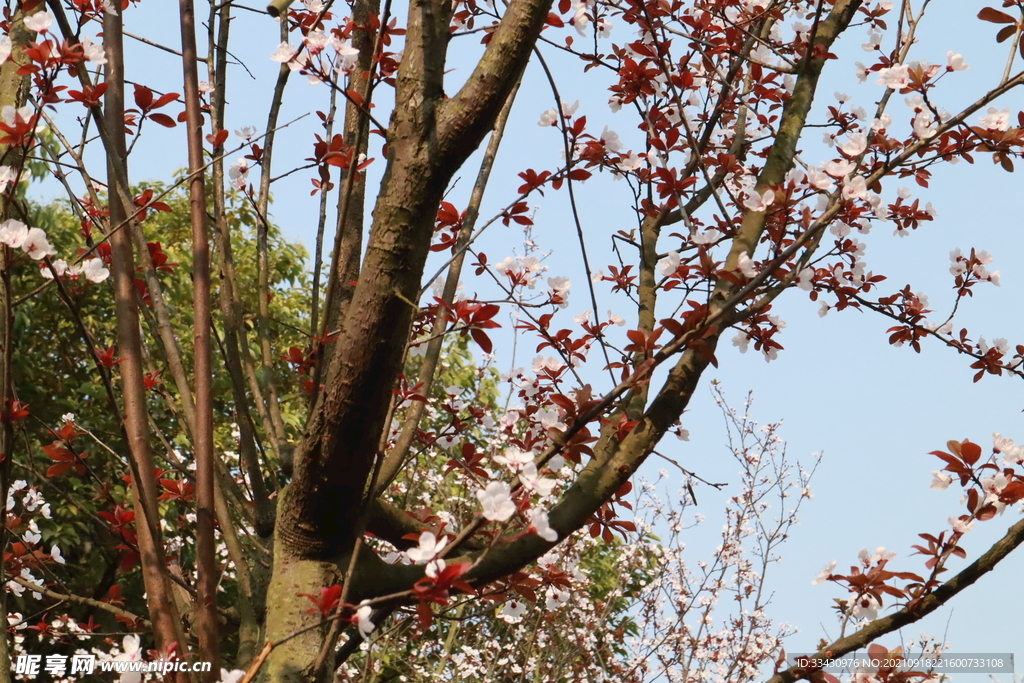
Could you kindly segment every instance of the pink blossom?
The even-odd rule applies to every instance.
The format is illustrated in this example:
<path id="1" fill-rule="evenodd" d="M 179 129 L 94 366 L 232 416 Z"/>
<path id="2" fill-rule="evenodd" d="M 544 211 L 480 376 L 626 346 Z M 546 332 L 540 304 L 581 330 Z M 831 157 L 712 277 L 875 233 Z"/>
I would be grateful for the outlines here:
<path id="1" fill-rule="evenodd" d="M 510 447 L 504 451 L 503 455 L 494 456 L 493 460 L 497 463 L 505 465 L 515 472 L 517 472 L 528 464 L 532 464 L 534 457 L 532 453 L 515 447 Z"/>
<path id="2" fill-rule="evenodd" d="M 977 520 L 964 515 L 960 517 L 950 517 L 948 520 L 955 532 L 961 534 L 965 534 L 975 527 Z"/>
<path id="3" fill-rule="evenodd" d="M 867 146 L 867 138 L 865 134 L 859 132 L 851 134 L 847 141 L 838 147 L 843 153 L 850 157 L 856 157 L 866 150 Z"/>
<path id="4" fill-rule="evenodd" d="M 998 433 L 993 433 L 994 451 L 1002 454 L 1004 461 L 1007 466 L 1012 466 L 1020 463 L 1024 463 L 1024 447 L 1019 446 L 1011 439 L 1002 436 Z"/>
<path id="5" fill-rule="evenodd" d="M 842 178 L 848 175 L 854 171 L 856 166 L 853 162 L 846 160 L 831 160 L 823 166 L 824 172 L 830 176 L 837 178 Z M 821 188 L 824 189 L 832 189 L 830 188 Z"/>
<path id="6" fill-rule="evenodd" d="M 868 194 L 866 180 L 861 176 L 848 177 L 844 180 L 842 192 L 843 198 L 848 200 L 859 199 L 867 199 Z"/>
<path id="7" fill-rule="evenodd" d="M 835 185 L 833 181 L 826 172 L 812 166 L 807 168 L 807 181 L 811 187 L 822 190 L 829 191 L 834 189 Z M 838 176 L 836 177 L 842 177 L 845 173 Z"/>
<path id="8" fill-rule="evenodd" d="M 773 190 L 769 189 L 762 194 L 753 189 L 748 197 L 743 203 L 744 207 L 753 212 L 764 212 L 774 202 L 775 194 Z"/>
<path id="9" fill-rule="evenodd" d="M 995 130 L 1004 131 L 1009 128 L 1010 112 L 1009 108 L 999 109 L 995 107 L 988 107 L 987 114 L 980 119 L 980 124 L 988 129 Z"/>
<path id="10" fill-rule="evenodd" d="M 909 67 L 906 65 L 898 65 L 893 67 L 881 69 L 878 73 L 880 77 L 876 83 L 884 85 L 893 90 L 901 90 L 909 87 Z"/>
<path id="11" fill-rule="evenodd" d="M 353 68 L 357 64 L 360 52 L 347 40 L 343 40 L 333 39 L 332 44 L 338 57 L 338 62 L 335 69 L 338 73 L 345 74 L 350 73 Z"/>
<path id="12" fill-rule="evenodd" d="M 289 44 L 291 43 L 282 42 L 271 56 L 272 61 L 283 63 L 289 62 L 294 57 L 297 52 L 298 51 Z"/>

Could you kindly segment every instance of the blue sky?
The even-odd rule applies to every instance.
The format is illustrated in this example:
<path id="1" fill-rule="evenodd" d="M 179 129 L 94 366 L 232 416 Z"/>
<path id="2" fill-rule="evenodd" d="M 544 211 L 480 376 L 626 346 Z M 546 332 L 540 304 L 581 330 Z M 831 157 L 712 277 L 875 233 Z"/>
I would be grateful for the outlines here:
<path id="1" fill-rule="evenodd" d="M 665 452 L 707 479 L 735 480 L 735 465 L 724 446 L 724 433 L 707 382 L 718 378 L 737 406 L 749 390 L 755 397 L 753 416 L 763 422 L 782 420 L 790 457 L 810 462 L 815 451 L 825 453 L 808 503 L 769 585 L 775 592 L 771 614 L 802 629 L 786 646 L 791 651 L 810 650 L 818 639 L 839 632 L 830 601 L 845 596 L 835 585 L 809 585 L 825 563 L 838 559 L 840 571 L 855 563 L 858 549 L 885 546 L 900 553 L 889 567 L 922 572 L 922 559 L 908 556 L 917 533 L 945 531 L 948 517 L 962 513 L 958 492 L 929 490 L 930 472 L 941 465 L 928 451 L 944 448 L 946 440 L 969 438 L 990 449 L 993 431 L 1024 441 L 1019 382 L 989 376 L 974 384 L 968 360 L 928 342 L 921 354 L 887 344 L 887 321 L 873 314 L 850 311 L 820 317 L 805 293 L 796 290 L 781 298 L 775 310 L 789 324 L 779 339 L 786 348 L 770 365 L 753 349 L 745 356 L 728 347 L 720 351 L 721 370 L 709 373 L 684 419 L 691 442 L 665 441 Z M 963 163 L 937 172 L 929 189 L 914 192 L 939 209 L 938 219 L 903 239 L 882 223 L 867 238 L 869 267 L 890 277 L 881 290 L 892 293 L 909 282 L 929 295 L 933 309 L 944 312 L 952 301 L 948 254 L 953 248 L 989 250 L 1003 275 L 1001 287 L 980 286 L 958 319 L 976 336 L 1024 341 L 1024 278 L 1015 255 L 1022 253 L 1020 180 L 979 155 L 974 166 Z M 909 638 L 923 631 L 946 638 L 954 652 L 1012 652 L 1024 663 L 1024 593 L 1018 589 L 1024 558 L 1019 552 L 948 606 L 905 632 Z M 1007 49 L 994 44 L 995 27 L 973 18 L 985 2 L 934 3 L 911 58 L 945 64 L 947 49 L 963 53 L 972 69 L 948 76 L 936 96 L 939 105 L 954 112 L 1000 78 Z M 560 161 L 560 138 L 555 130 L 536 127 L 540 113 L 554 106 L 544 75 L 535 63 L 528 70 L 481 215 L 487 218 L 514 196 L 522 169 L 553 169 Z M 278 65 L 268 59 L 278 43 L 276 22 L 240 10 L 234 49 L 256 78 L 235 67 L 229 89 L 229 130 L 255 124 L 263 133 L 270 86 Z M 564 320 L 590 307 L 565 190 L 530 199 L 538 208 L 534 238 L 549 256 L 550 275 L 568 275 L 575 284 Z M 596 177 L 576 188 L 589 252 L 597 268 L 609 264 L 609 233 L 634 226 L 626 184 Z M 595 135 L 606 124 L 618 131 L 627 146 L 638 138 L 627 113 L 611 114 L 599 72 L 582 75 L 577 63 L 546 47 L 564 101 L 579 101 Z M 860 46 L 867 32 L 856 27 L 839 44 L 840 61 L 829 65 L 816 104 L 834 102 L 833 92 L 842 90 L 870 111 L 883 89 L 871 79 L 858 86 L 852 61 L 868 61 Z M 313 249 L 317 200 L 309 198 L 309 173 L 302 172 L 275 185 L 274 218 L 289 236 Z M 179 132 L 151 130 L 131 159 L 133 179 L 164 178 L 186 163 Z M 180 65 L 170 56 L 130 42 L 129 77 L 172 90 L 180 79 Z M 126 13 L 127 28 L 171 45 L 178 43 L 173 3 L 147 3 Z M 280 133 L 276 175 L 310 155 L 314 116 Z M 288 86 L 282 123 L 314 109 L 326 109 L 327 90 L 296 76 Z M 709 518 L 688 545 L 696 551 L 716 545 L 722 494 L 699 489 L 700 512 Z M 972 531 L 963 542 L 972 560 L 1020 516 L 1012 510 Z M 522 248 L 522 233 L 498 224 L 479 243 L 494 263 Z M 472 67 L 474 37 L 452 49 L 453 83 Z M 450 200 L 462 206 L 477 172 L 472 160 L 462 173 Z M 803 147 L 805 161 L 816 164 L 831 157 L 811 130 Z M 627 314 L 624 302 L 598 286 L 599 310 Z M 889 109 L 900 126 L 908 126 L 909 112 L 898 98 Z M 507 371 L 510 339 L 498 337 L 499 370 Z M 1019 94 L 1000 101 L 1014 113 L 1024 105 Z M 515 364 L 528 366 L 533 353 L 521 353 Z M 612 39 L 623 42 L 625 30 L 619 21 Z M 890 183 L 884 195 L 891 200 L 899 183 Z M 881 642 L 890 648 L 899 642 L 893 634 Z M 594 382 L 603 388 L 608 380 L 595 372 Z M 371 167 L 371 179 L 383 169 L 380 161 Z M 953 572 L 967 564 L 953 561 Z M 466 277 L 469 292 L 478 287 Z"/>

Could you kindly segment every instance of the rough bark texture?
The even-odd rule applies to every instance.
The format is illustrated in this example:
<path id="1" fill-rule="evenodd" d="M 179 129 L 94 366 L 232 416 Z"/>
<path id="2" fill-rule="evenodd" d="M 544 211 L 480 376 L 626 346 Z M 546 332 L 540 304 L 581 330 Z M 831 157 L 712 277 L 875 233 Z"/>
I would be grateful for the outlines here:
<path id="1" fill-rule="evenodd" d="M 176 645 L 179 651 L 185 651 L 185 642 L 178 610 L 171 595 L 163 544 L 158 524 L 156 482 L 153 476 L 154 466 L 149 439 L 137 293 L 135 287 L 135 268 L 131 239 L 126 229 L 118 229 L 111 234 L 112 264 L 117 322 L 118 351 L 121 357 L 120 370 L 125 429 L 133 466 L 131 491 L 136 518 L 138 546 L 157 648 L 165 651 Z M 128 193 L 121 180 L 127 177 L 124 129 L 124 98 L 123 53 L 121 47 L 121 20 L 119 16 L 107 14 L 104 22 L 105 42 L 108 50 L 107 79 L 110 84 L 105 97 L 105 126 L 110 147 L 108 151 L 108 183 L 115 191 L 110 193 L 110 225 L 121 227 L 128 222 L 127 208 L 122 200 L 122 193 Z M 172 674 L 174 680 L 185 683 L 189 680 L 186 673 Z"/>
<path id="2" fill-rule="evenodd" d="M 441 99 L 448 16 L 442 6 L 420 1 L 411 6 L 406 52 L 398 75 L 397 106 L 388 132 L 389 160 L 374 212 L 374 220 L 361 273 L 326 374 L 326 383 L 296 455 L 295 481 L 279 503 L 274 576 L 270 591 L 268 640 L 273 641 L 316 622 L 293 597 L 300 593 L 316 594 L 321 587 L 341 582 L 374 463 L 395 377 L 399 369 L 430 240 L 437 206 L 453 173 L 489 131 L 512 85 L 519 77 L 547 11 L 547 3 L 523 0 L 510 5 L 503 22 L 464 88 L 449 100 Z M 620 443 L 606 427 L 591 461 L 549 517 L 562 538 L 581 526 L 637 469 L 687 405 L 708 362 L 705 354 L 685 349 L 652 404 L 645 410 L 647 388 L 636 388 L 624 397 L 619 408 L 640 423 Z M 823 60 L 814 56 L 804 61 L 794 94 L 785 107 L 779 134 L 757 187 L 776 185 L 791 165 L 795 146 L 810 108 Z M 481 558 L 476 551 L 461 559 L 478 560 L 469 576 L 482 582 L 502 577 L 532 561 L 553 545 L 533 534 L 493 548 Z M 322 680 L 327 673 L 310 670 L 326 629 L 311 630 L 278 648 L 267 660 L 270 681 Z M 815 42 L 826 50 L 851 20 L 860 2 L 840 0 L 820 26 Z M 764 213 L 748 215 L 725 267 L 734 269 L 741 250 L 752 251 L 764 228 Z M 723 278 L 712 297 L 712 313 L 742 304 L 733 300 L 737 287 Z M 373 594 L 386 594 L 385 586 L 407 570 L 381 567 Z M 646 235 L 648 258 L 653 260 L 655 235 Z M 706 337 L 707 347 L 713 351 L 719 336 Z"/>
<path id="3" fill-rule="evenodd" d="M 29 95 L 30 77 L 17 75 L 18 69 L 27 62 L 23 49 L 32 36 L 24 25 L 22 12 L 18 10 L 12 18 L 9 35 L 12 45 L 11 58 L 0 67 L 0 107 L 11 106 L 18 108 L 23 107 Z M 2 291 L 0 295 L 0 390 L 0 411 L 6 411 L 7 407 L 14 398 L 11 370 L 13 355 L 13 330 L 12 305 L 13 295 L 9 270 L 8 248 L 0 245 L 0 272 L 2 276 Z M 4 457 L 0 467 L 0 509 L 6 510 L 7 494 L 11 480 L 11 457 Z M 12 680 L 9 639 L 5 636 L 0 641 L 0 681 Z M 13 424 L 6 418 L 0 425 L 0 453 L 11 454 L 14 442 Z M 17 169 L 23 164 L 24 151 L 12 149 L 3 144 L 0 148 L 0 162 Z M 8 614 L 7 589 L 0 596 L 0 614 Z M 5 548 L 9 532 L 5 525 L 0 531 L 0 548 Z M 7 219 L 9 207 L 5 201 L 0 203 L 0 218 Z M 0 552 L 0 576 L 6 576 L 5 559 Z"/>
<path id="4" fill-rule="evenodd" d="M 296 593 L 316 594 L 321 587 L 340 582 L 360 514 L 366 507 L 364 499 L 404 349 L 431 240 L 436 209 L 454 172 L 482 141 L 521 74 L 551 2 L 520 0 L 511 4 L 482 61 L 455 101 L 445 102 L 443 88 L 446 47 L 449 39 L 450 7 L 447 3 L 420 0 L 411 4 L 404 57 L 397 76 L 396 109 L 388 130 L 389 155 L 359 280 L 342 322 L 341 332 L 325 374 L 325 385 L 296 453 L 294 482 L 279 502 L 275 542 L 275 569 L 268 599 L 268 640 L 287 634 L 297 625 L 308 623 L 307 606 L 296 602 Z M 314 681 L 328 673 L 310 670 L 322 643 L 321 636 L 300 636 L 272 653 L 267 663 L 269 681 Z"/>

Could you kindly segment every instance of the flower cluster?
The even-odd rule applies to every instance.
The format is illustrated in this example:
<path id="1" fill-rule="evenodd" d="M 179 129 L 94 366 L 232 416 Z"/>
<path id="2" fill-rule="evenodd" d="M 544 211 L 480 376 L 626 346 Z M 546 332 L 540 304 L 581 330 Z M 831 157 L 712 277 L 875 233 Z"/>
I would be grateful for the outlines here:
<path id="1" fill-rule="evenodd" d="M 0 243 L 14 249 L 20 249 L 31 258 L 38 261 L 46 260 L 41 266 L 42 277 L 49 279 L 69 277 L 76 278 L 81 274 L 89 281 L 98 283 L 104 281 L 110 274 L 101 257 L 93 257 L 79 264 L 70 265 L 63 259 L 50 260 L 47 258 L 58 253 L 48 241 L 45 231 L 40 228 L 30 228 L 17 219 L 8 219 L 0 223 Z"/>

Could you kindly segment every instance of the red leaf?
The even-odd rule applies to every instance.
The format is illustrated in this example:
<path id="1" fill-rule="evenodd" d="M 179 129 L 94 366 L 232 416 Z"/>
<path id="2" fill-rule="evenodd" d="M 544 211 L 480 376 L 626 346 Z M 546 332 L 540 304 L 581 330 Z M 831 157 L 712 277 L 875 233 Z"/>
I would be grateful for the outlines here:
<path id="1" fill-rule="evenodd" d="M 985 7 L 977 15 L 979 19 L 993 23 L 1002 24 L 1011 24 L 1015 23 L 1015 19 L 1010 15 L 999 11 L 990 7 Z"/>
<path id="2" fill-rule="evenodd" d="M 156 100 L 149 108 L 151 110 L 160 108 L 178 99 L 180 95 L 177 93 L 166 93 Z"/>
<path id="3" fill-rule="evenodd" d="M 417 607 L 417 620 L 421 631 L 425 631 L 429 629 L 432 623 L 433 613 L 429 603 L 425 601 L 420 601 Z"/>
<path id="4" fill-rule="evenodd" d="M 145 86 L 138 84 L 134 84 L 134 100 L 137 106 L 143 111 L 148 111 L 153 102 L 153 94 L 152 90 Z"/>
<path id="5" fill-rule="evenodd" d="M 214 134 L 210 134 L 206 136 L 207 141 L 211 143 L 215 149 L 222 146 L 226 140 L 229 134 L 227 129 L 221 129 Z"/>
<path id="6" fill-rule="evenodd" d="M 470 329 L 470 334 L 473 339 L 481 348 L 485 353 L 489 354 L 492 352 L 493 346 L 491 341 L 487 335 L 481 329 Z"/>
<path id="7" fill-rule="evenodd" d="M 74 463 L 68 462 L 61 462 L 50 466 L 47 471 L 46 476 L 51 477 L 58 476 L 62 474 L 72 467 Z"/>
<path id="8" fill-rule="evenodd" d="M 319 597 L 303 593 L 297 595 L 307 598 L 317 606 L 307 611 L 308 614 L 314 614 L 319 611 L 323 617 L 329 616 L 335 609 L 339 603 L 341 592 L 341 586 L 337 584 L 330 586 L 321 588 Z"/>
<path id="9" fill-rule="evenodd" d="M 961 452 L 964 462 L 970 465 L 974 465 L 981 457 L 982 451 L 980 446 L 968 440 L 966 440 L 961 443 Z"/>
<path id="10" fill-rule="evenodd" d="M 160 113 L 150 114 L 148 118 L 149 118 L 156 123 L 165 127 L 171 128 L 176 127 L 177 123 L 168 115 Z"/>

